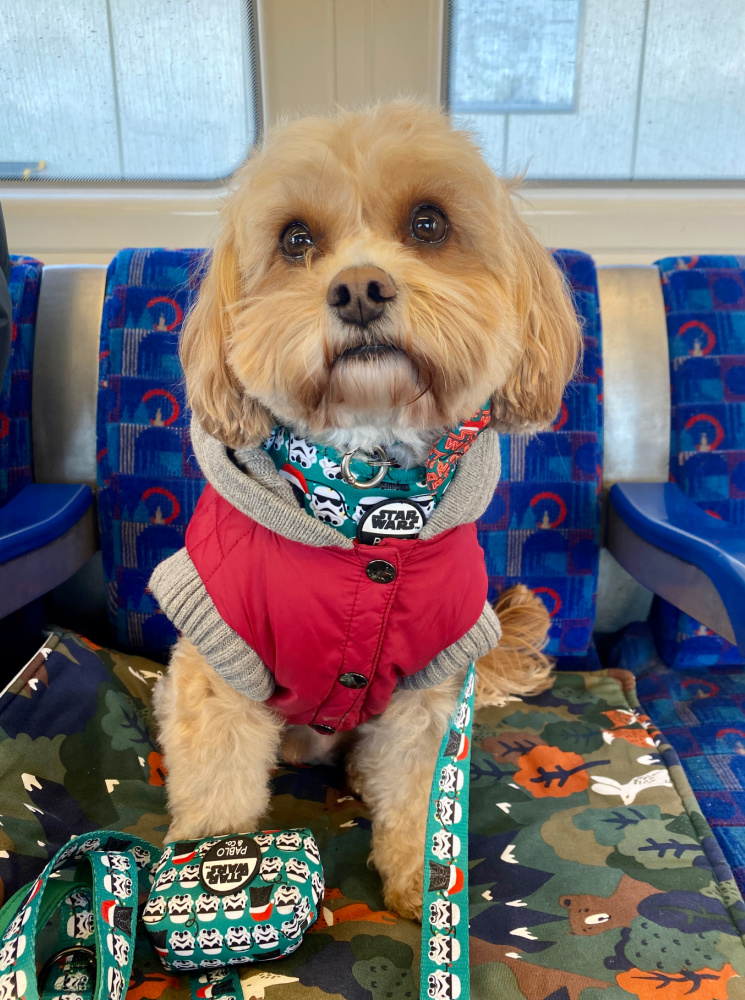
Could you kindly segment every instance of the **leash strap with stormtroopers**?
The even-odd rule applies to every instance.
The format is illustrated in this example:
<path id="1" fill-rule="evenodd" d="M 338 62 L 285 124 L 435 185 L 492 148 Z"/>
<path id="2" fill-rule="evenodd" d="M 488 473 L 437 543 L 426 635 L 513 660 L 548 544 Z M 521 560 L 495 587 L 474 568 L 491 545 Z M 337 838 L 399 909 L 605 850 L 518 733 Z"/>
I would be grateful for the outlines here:
<path id="1" fill-rule="evenodd" d="M 151 872 L 162 851 L 132 835 L 104 830 L 73 837 L 49 862 L 39 877 L 8 900 L 0 913 L 0 999 L 5 1000 L 65 1000 L 71 996 L 83 1000 L 122 1000 L 130 983 L 134 954 L 138 904 L 150 892 Z M 189 978 L 192 997 L 242 1000 L 243 993 L 236 970 L 223 968 Z M 37 968 L 37 937 L 45 936 L 44 945 L 52 954 L 39 972 Z M 59 910 L 58 927 L 50 921 Z"/>
<path id="2" fill-rule="evenodd" d="M 0 996 L 5 1000 L 56 1000 L 63 997 L 78 996 L 86 1000 L 121 1000 L 129 983 L 134 953 L 138 897 L 150 890 L 149 867 L 161 855 L 158 849 L 136 837 L 106 830 L 73 837 L 51 860 L 38 878 L 11 898 L 0 913 Z M 37 936 L 48 932 L 47 924 L 58 909 L 60 914 L 56 945 L 52 947 L 52 956 L 37 977 L 36 954 Z M 74 872 L 72 880 L 63 879 L 66 872 Z"/>
<path id="3" fill-rule="evenodd" d="M 475 683 L 475 666 L 472 662 L 469 668 L 454 711 L 440 749 L 430 796 L 425 848 L 423 898 L 420 997 L 436 1000 L 454 1000 L 469 997 L 468 803 L 469 799 L 471 734 Z"/>

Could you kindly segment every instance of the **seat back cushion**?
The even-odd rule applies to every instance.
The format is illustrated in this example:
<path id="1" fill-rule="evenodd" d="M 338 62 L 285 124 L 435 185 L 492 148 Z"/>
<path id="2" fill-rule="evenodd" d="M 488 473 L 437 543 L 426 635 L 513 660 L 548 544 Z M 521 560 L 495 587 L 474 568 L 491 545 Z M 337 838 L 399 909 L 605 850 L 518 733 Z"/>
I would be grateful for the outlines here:
<path id="1" fill-rule="evenodd" d="M 671 382 L 671 439 L 670 476 L 710 516 L 745 525 L 745 256 L 691 256 L 658 261 L 667 318 Z M 657 600 L 653 611 L 653 624 L 660 654 L 668 665 L 684 668 L 745 663 L 733 645 L 666 602 Z"/>
<path id="2" fill-rule="evenodd" d="M 120 251 L 109 266 L 101 329 L 97 423 L 98 506 L 108 609 L 119 647 L 147 650 L 150 655 L 163 656 L 176 639 L 176 631 L 146 589 L 153 567 L 183 546 L 185 529 L 205 484 L 191 449 L 181 367 L 178 358 L 178 339 L 183 319 L 200 283 L 204 251 L 192 250 L 129 249 Z"/>
<path id="3" fill-rule="evenodd" d="M 99 510 L 109 609 L 119 645 L 163 656 L 177 635 L 146 588 L 154 566 L 182 546 L 184 532 L 204 484 L 191 449 L 178 349 L 178 336 L 184 316 L 198 290 L 204 266 L 202 250 L 147 250 L 120 251 L 109 268 L 102 325 L 98 417 Z M 552 616 L 550 653 L 582 657 L 590 645 L 596 597 L 600 514 L 600 452 L 602 412 L 599 314 L 595 270 L 591 257 L 563 250 L 555 256 L 565 273 L 584 326 L 585 348 L 582 373 L 569 385 L 553 431 L 533 437 L 505 436 L 502 440 L 503 479 L 478 528 L 486 555 L 492 599 L 505 587 L 522 581 L 542 596 Z"/>
<path id="4" fill-rule="evenodd" d="M 596 272 L 591 256 L 562 249 L 553 255 L 564 272 L 584 330 L 584 352 L 581 369 L 565 391 L 560 412 L 551 430 L 535 435 L 502 436 L 502 476 L 490 506 L 477 526 L 486 557 L 491 599 L 506 588 L 522 582 L 542 597 L 552 617 L 548 653 L 563 658 L 585 657 L 591 645 L 596 606 L 601 512 L 600 506 L 602 437 L 602 343 Z"/>
<path id="5" fill-rule="evenodd" d="M 43 264 L 31 257 L 11 255 L 11 270 L 9 286 L 12 305 L 12 336 L 10 357 L 4 379 L 0 388 L 0 506 L 8 501 L 33 480 L 33 466 L 31 424 L 31 387 L 37 310 Z"/>

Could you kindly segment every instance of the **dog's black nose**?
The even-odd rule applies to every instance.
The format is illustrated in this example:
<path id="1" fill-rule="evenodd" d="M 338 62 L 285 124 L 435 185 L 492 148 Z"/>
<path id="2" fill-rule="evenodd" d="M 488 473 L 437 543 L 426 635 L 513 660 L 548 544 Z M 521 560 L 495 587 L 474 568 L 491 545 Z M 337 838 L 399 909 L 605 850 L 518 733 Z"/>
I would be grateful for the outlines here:
<path id="1" fill-rule="evenodd" d="M 382 315 L 387 303 L 393 300 L 396 295 L 395 284 L 388 274 L 380 268 L 369 266 L 363 267 L 348 267 L 339 272 L 331 281 L 326 297 L 328 304 L 336 310 L 341 319 L 348 323 L 363 327 Z"/>

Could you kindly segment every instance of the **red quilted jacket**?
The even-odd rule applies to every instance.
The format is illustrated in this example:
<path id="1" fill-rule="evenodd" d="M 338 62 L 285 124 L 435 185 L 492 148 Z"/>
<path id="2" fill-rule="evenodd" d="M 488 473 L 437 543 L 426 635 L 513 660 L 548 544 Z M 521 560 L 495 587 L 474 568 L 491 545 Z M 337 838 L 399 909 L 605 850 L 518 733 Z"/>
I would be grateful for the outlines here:
<path id="1" fill-rule="evenodd" d="M 472 628 L 482 613 L 487 593 L 486 568 L 474 524 L 458 526 L 427 540 L 386 540 L 375 546 L 355 544 L 352 550 L 334 546 L 315 547 L 292 541 L 254 522 L 207 485 L 186 532 L 186 549 L 221 617 L 260 657 L 274 677 L 276 688 L 268 703 L 294 723 L 315 725 L 325 731 L 350 729 L 385 710 L 399 678 L 421 671 L 434 657 Z"/>

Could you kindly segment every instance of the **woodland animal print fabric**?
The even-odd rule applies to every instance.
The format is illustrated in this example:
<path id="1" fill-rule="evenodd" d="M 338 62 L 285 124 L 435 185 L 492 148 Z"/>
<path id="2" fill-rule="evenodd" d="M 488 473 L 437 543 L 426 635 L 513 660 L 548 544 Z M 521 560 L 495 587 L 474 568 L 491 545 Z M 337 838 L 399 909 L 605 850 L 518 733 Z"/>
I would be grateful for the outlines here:
<path id="1" fill-rule="evenodd" d="M 638 706 L 630 672 L 559 673 L 550 692 L 477 712 L 473 723 L 469 836 L 471 996 L 474 1000 L 602 1000 L 662 1000 L 733 1000 L 741 995 L 745 963 L 745 907 L 729 868 L 691 792 L 674 751 Z M 6 898 L 38 874 L 70 835 L 105 828 L 134 834 L 160 846 L 167 825 L 162 762 L 150 728 L 150 691 L 162 668 L 151 661 L 95 647 L 73 633 L 58 631 L 0 698 L 0 800 L 4 804 L 0 837 L 0 873 Z M 410 1000 L 417 998 L 421 927 L 385 910 L 378 875 L 367 867 L 371 831 L 369 815 L 335 767 L 281 767 L 275 772 L 269 828 L 309 827 L 317 841 L 326 879 L 318 917 L 293 955 L 242 971 L 244 997 L 271 1000 L 306 1000 L 308 995 L 356 1000 Z M 185 974 L 164 971 L 140 922 L 128 1000 L 187 1000 L 192 994 Z"/>

